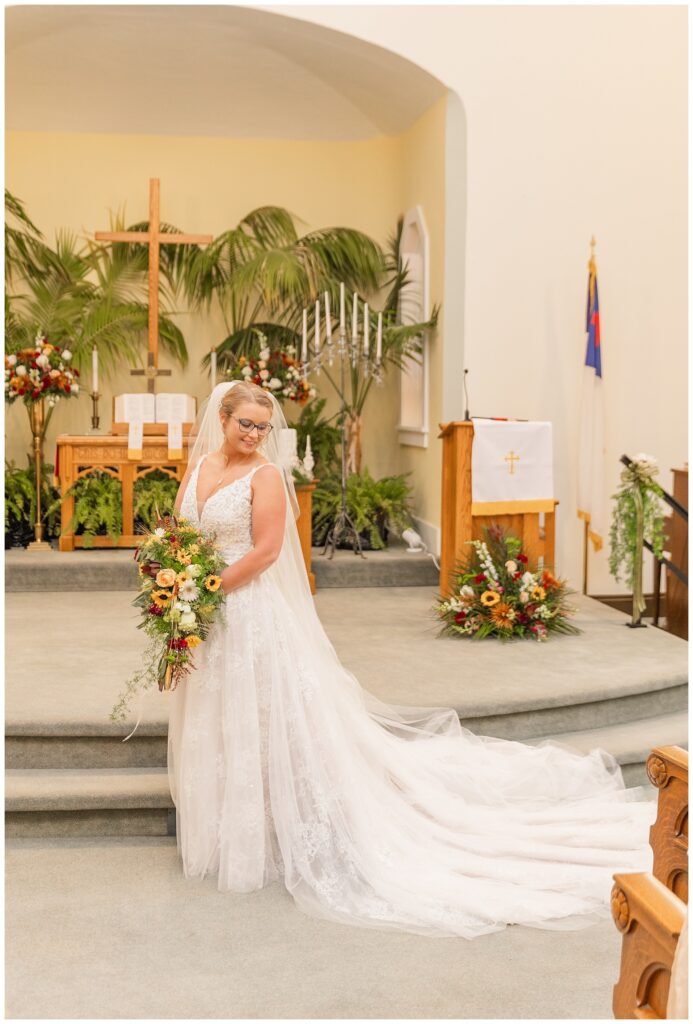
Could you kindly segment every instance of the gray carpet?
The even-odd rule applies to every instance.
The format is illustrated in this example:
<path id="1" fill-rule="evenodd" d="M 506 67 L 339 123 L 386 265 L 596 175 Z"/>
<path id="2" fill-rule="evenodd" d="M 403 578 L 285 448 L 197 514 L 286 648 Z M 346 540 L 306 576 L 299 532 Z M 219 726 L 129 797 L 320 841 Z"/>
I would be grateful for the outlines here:
<path id="1" fill-rule="evenodd" d="M 473 940 L 423 937 L 407 933 L 365 929 L 313 919 L 300 912 L 279 882 L 252 894 L 218 893 L 214 877 L 186 881 L 180 868 L 174 839 L 9 839 L 6 854 L 6 1013 L 9 1018 L 98 1019 L 287 1018 L 610 1019 L 612 990 L 618 974 L 622 938 L 609 920 L 576 931 L 558 932 L 515 926 Z"/>

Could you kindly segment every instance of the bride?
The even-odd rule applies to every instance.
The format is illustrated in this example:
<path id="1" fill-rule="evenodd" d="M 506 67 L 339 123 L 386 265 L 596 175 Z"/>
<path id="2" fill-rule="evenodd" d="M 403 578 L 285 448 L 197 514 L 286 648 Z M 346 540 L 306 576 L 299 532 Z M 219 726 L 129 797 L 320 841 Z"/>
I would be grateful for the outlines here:
<path id="1" fill-rule="evenodd" d="M 167 770 L 176 811 L 177 845 L 186 878 L 217 874 L 219 891 L 250 892 L 280 879 L 301 911 L 341 923 L 471 939 L 516 924 L 552 929 L 579 928 L 608 916 L 613 872 L 651 871 L 653 859 L 647 836 L 657 810 L 642 786 L 627 789 L 615 757 L 599 747 L 587 754 L 548 738 L 535 745 L 475 734 L 462 726 L 454 708 L 390 706 L 362 688 L 354 675 L 341 663 L 316 614 L 295 524 L 298 507 L 290 468 L 283 463 L 280 435 L 287 423 L 275 396 L 253 384 L 234 380 L 217 385 L 198 416 L 189 461 L 176 501 L 176 512 L 216 539 L 224 560 L 225 612 L 195 654 L 195 668 L 171 694 Z"/>

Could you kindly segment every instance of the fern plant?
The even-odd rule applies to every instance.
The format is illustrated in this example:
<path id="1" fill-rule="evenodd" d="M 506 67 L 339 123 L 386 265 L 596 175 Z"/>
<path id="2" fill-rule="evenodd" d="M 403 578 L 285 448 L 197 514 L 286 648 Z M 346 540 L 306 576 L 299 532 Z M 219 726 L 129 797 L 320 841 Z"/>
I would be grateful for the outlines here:
<path id="1" fill-rule="evenodd" d="M 179 484 L 177 480 L 173 479 L 159 469 L 139 478 L 134 485 L 134 501 L 135 529 L 139 524 L 153 530 L 160 515 L 172 512 Z"/>
<path id="2" fill-rule="evenodd" d="M 406 479 L 409 473 L 385 477 L 375 481 L 366 466 L 361 474 L 352 474 L 347 478 L 346 495 L 347 510 L 365 546 L 374 549 L 385 549 L 389 528 L 398 533 L 412 525 L 411 508 L 411 491 Z M 317 545 L 324 543 L 331 524 L 338 512 L 341 505 L 340 478 L 335 474 L 319 482 L 313 494 L 313 542 Z"/>
<path id="3" fill-rule="evenodd" d="M 95 471 L 87 475 L 80 477 L 66 493 L 75 499 L 74 513 L 68 528 L 73 533 L 82 535 L 84 547 L 91 548 L 96 535 L 108 535 L 116 544 L 122 532 L 122 488 L 119 480 L 102 471 Z"/>
<path id="4" fill-rule="evenodd" d="M 18 468 L 13 461 L 5 460 L 5 548 L 16 546 L 25 546 L 34 539 L 34 525 L 36 510 L 36 486 L 34 465 L 30 461 L 25 469 Z M 59 490 L 52 484 L 53 465 L 43 463 L 42 468 L 42 484 L 41 495 L 43 535 L 47 540 L 59 536 L 60 528 L 60 506 L 61 502 Z"/>

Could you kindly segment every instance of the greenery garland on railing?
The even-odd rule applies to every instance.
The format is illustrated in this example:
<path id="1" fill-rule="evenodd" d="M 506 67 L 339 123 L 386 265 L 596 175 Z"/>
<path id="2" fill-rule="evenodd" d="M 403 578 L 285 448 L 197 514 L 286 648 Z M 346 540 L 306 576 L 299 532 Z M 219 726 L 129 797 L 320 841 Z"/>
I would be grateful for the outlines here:
<path id="1" fill-rule="evenodd" d="M 622 570 L 626 581 L 633 589 L 633 624 L 638 623 L 646 607 L 643 591 L 642 571 L 643 567 L 643 542 L 645 538 L 651 543 L 655 557 L 662 557 L 665 539 L 664 530 L 664 519 L 660 498 L 663 494 L 662 488 L 653 479 L 659 472 L 656 458 L 640 452 L 620 473 L 621 487 L 612 497 L 616 502 L 613 510 L 610 531 L 610 547 L 609 570 L 617 581 Z"/>

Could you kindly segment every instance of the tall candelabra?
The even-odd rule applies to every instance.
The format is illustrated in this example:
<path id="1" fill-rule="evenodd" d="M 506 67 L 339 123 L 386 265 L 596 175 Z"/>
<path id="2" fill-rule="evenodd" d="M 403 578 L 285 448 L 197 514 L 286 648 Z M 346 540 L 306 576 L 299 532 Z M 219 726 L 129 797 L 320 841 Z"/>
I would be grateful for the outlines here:
<path id="1" fill-rule="evenodd" d="M 375 384 L 380 387 L 383 383 L 382 359 L 371 360 L 369 354 L 360 350 L 357 336 L 352 334 L 351 343 L 348 344 L 343 324 L 340 324 L 337 347 L 337 356 L 340 362 L 340 387 L 342 403 L 341 414 L 341 496 L 340 507 L 328 531 L 322 555 L 330 548 L 329 559 L 333 557 L 338 542 L 343 538 L 350 539 L 355 554 L 366 557 L 363 553 L 360 536 L 347 509 L 347 450 L 346 427 L 347 408 L 346 397 L 346 365 L 348 360 L 355 369 L 360 361 L 364 376 L 373 378 Z M 323 354 L 325 352 L 329 368 L 333 366 L 335 356 L 331 333 L 328 333 L 326 342 L 322 349 L 317 346 L 313 356 L 308 358 L 304 346 L 304 357 L 301 361 L 301 370 L 304 380 L 314 371 L 319 377 L 323 364 Z"/>

